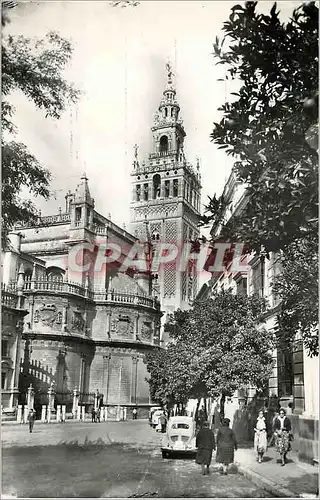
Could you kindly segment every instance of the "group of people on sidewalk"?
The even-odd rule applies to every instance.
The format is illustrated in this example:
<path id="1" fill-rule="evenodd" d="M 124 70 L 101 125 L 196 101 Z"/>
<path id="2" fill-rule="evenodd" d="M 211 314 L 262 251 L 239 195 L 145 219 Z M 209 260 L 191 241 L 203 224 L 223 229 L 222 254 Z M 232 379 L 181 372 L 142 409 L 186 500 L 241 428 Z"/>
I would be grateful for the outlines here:
<path id="1" fill-rule="evenodd" d="M 274 442 L 277 451 L 280 455 L 281 459 L 281 466 L 285 466 L 287 454 L 291 449 L 291 442 L 293 438 L 291 422 L 283 408 L 280 408 L 279 413 L 273 420 L 273 434 L 269 444 L 270 445 Z M 255 428 L 254 447 L 257 453 L 257 459 L 260 464 L 262 462 L 264 454 L 266 453 L 268 444 L 267 437 L 267 426 L 263 411 L 260 410 Z"/>
<path id="2" fill-rule="evenodd" d="M 198 434 L 196 440 L 196 445 L 198 449 L 195 462 L 202 466 L 202 474 L 205 475 L 209 473 L 209 469 L 212 459 L 212 453 L 217 449 L 216 462 L 222 465 L 221 473 L 227 475 L 229 465 L 234 462 L 234 451 L 237 450 L 237 441 L 233 430 L 229 427 L 230 419 L 226 418 L 221 421 L 221 427 L 218 431 L 216 439 L 213 432 L 209 428 L 209 422 L 204 421 Z M 281 458 L 281 466 L 284 466 L 286 462 L 286 457 L 291 448 L 292 432 L 291 421 L 286 415 L 285 409 L 281 408 L 278 416 L 276 416 L 273 422 L 273 435 L 270 441 L 274 441 L 276 449 Z M 260 411 L 255 425 L 254 448 L 257 453 L 257 459 L 260 464 L 268 448 L 267 427 L 264 412 Z"/>

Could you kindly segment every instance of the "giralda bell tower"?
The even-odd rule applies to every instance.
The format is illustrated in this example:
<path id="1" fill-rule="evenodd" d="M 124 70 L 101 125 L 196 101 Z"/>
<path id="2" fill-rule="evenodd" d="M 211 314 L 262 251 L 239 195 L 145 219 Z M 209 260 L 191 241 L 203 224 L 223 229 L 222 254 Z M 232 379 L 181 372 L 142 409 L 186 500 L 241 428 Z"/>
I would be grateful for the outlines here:
<path id="1" fill-rule="evenodd" d="M 168 81 L 151 129 L 153 138 L 153 148 L 146 161 L 139 162 L 136 146 L 132 175 L 133 181 L 132 222 L 132 233 L 144 242 L 146 237 L 146 221 L 153 249 L 162 242 L 176 243 L 180 250 L 185 242 L 194 241 L 199 235 L 198 225 L 200 214 L 201 177 L 198 163 L 195 169 L 186 159 L 184 152 L 184 144 L 186 133 L 184 129 L 183 122 L 179 116 L 180 107 L 176 97 L 176 91 L 173 84 L 171 67 L 167 63 Z M 166 313 L 172 312 L 178 308 L 184 309 L 189 308 L 191 302 L 195 297 L 198 290 L 198 279 L 196 273 L 180 270 L 175 262 L 161 267 L 153 282 L 153 287 L 161 301 L 161 308 Z"/>

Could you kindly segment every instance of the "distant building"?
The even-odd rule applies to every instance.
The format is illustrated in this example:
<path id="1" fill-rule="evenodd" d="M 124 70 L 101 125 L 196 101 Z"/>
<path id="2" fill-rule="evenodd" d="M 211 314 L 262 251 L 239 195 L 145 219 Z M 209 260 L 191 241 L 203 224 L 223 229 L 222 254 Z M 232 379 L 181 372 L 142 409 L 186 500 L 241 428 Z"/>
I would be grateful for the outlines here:
<path id="1" fill-rule="evenodd" d="M 3 280 L 8 290 L 16 291 L 19 273 L 23 274 L 24 281 L 23 290 L 25 298 L 24 307 L 27 311 L 25 318 L 19 359 L 20 363 L 19 402 L 25 405 L 28 386 L 32 385 L 35 391 L 35 409 L 47 403 L 47 391 L 53 383 L 56 404 L 67 404 L 67 412 L 71 412 L 74 390 L 78 394 L 79 404 L 92 405 L 96 391 L 103 396 L 102 401 L 109 409 L 111 417 L 119 406 L 129 409 L 134 406 L 140 407 L 140 415 L 147 411 L 150 403 L 146 367 L 143 355 L 159 344 L 161 313 L 159 300 L 149 294 L 150 277 L 148 273 L 133 274 L 130 270 L 121 272 L 119 267 L 137 239 L 97 212 L 84 174 L 75 192 L 66 194 L 66 209 L 52 216 L 42 217 L 37 225 L 21 227 L 11 236 L 11 248 L 5 253 L 3 261 Z M 112 265 L 93 267 L 99 257 L 99 248 L 111 242 L 120 246 L 122 253 Z M 88 272 L 79 271 L 69 263 L 73 251 L 78 265 L 89 263 Z M 93 251 L 87 250 L 93 245 Z"/>
<path id="2" fill-rule="evenodd" d="M 186 135 L 180 113 L 180 106 L 176 98 L 176 91 L 173 85 L 171 69 L 168 65 L 168 81 L 151 129 L 153 138 L 153 149 L 146 161 L 139 162 L 137 150 L 132 172 L 133 186 L 132 217 L 132 232 L 138 238 L 143 240 L 145 236 L 145 224 L 148 223 L 149 232 L 154 252 L 160 243 L 173 243 L 177 245 L 180 252 L 186 242 L 195 241 L 199 236 L 198 224 L 200 216 L 201 178 L 198 164 L 195 169 L 186 159 L 184 151 L 184 143 Z M 157 292 L 161 300 L 161 306 L 165 313 L 172 313 L 178 308 L 187 309 L 197 295 L 198 287 L 198 277 L 196 272 L 185 270 L 178 270 L 176 262 L 171 265 L 160 266 L 158 273 L 154 273 L 153 287 Z"/>
<path id="3" fill-rule="evenodd" d="M 288 409 L 293 425 L 296 438 L 292 445 L 297 447 L 302 460 L 318 461 L 318 437 L 319 409 L 319 358 L 309 358 L 297 333 L 294 351 L 288 348 L 276 349 L 273 354 L 274 360 L 274 369 L 269 381 L 266 396 L 270 398 L 278 398 L 280 405 Z M 248 272 L 231 272 L 230 266 L 226 268 L 225 272 L 213 274 L 209 282 L 202 287 L 198 295 L 198 300 L 204 300 L 212 295 L 213 291 L 231 290 L 234 294 L 256 295 L 265 299 L 267 303 L 267 308 L 265 314 L 265 328 L 275 331 L 277 327 L 277 315 L 280 309 L 280 302 L 273 292 L 272 284 L 281 271 L 280 255 L 271 252 L 267 254 L 262 250 L 261 254 L 247 257 Z M 248 197 L 245 186 L 236 180 L 233 170 L 226 183 L 223 194 L 227 205 L 225 217 L 226 221 L 230 218 L 240 213 L 248 201 Z M 241 399 L 250 399 L 254 396 L 255 390 L 252 386 L 245 389 L 239 390 L 237 396 Z M 212 227 L 211 232 L 212 239 L 216 240 L 219 236 L 221 227 Z"/>

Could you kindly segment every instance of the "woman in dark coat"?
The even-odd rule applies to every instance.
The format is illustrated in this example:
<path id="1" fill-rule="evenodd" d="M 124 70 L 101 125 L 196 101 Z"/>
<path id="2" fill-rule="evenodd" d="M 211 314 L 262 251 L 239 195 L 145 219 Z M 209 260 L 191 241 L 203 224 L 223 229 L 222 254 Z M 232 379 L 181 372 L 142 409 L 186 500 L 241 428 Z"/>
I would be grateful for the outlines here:
<path id="1" fill-rule="evenodd" d="M 237 450 L 237 442 L 233 431 L 229 427 L 230 420 L 227 418 L 222 421 L 221 426 L 218 432 L 217 437 L 217 451 L 216 462 L 223 464 L 223 469 L 222 473 L 227 474 L 228 472 L 228 465 L 234 462 L 234 450 Z"/>
<path id="2" fill-rule="evenodd" d="M 212 455 L 212 451 L 216 449 L 215 442 L 214 434 L 209 428 L 209 423 L 205 421 L 202 426 L 202 428 L 199 432 L 196 439 L 196 446 L 198 449 L 196 457 L 196 462 L 202 466 L 202 475 L 209 474 L 209 467 L 211 463 Z"/>
<path id="3" fill-rule="evenodd" d="M 291 428 L 291 423 L 290 419 L 286 415 L 285 409 L 281 408 L 279 412 L 279 416 L 275 418 L 273 426 L 275 438 L 275 444 L 277 452 L 281 455 L 281 466 L 284 466 L 286 461 L 286 456 L 288 452 L 291 448 L 290 440 L 292 435 L 291 432 L 292 426 Z"/>

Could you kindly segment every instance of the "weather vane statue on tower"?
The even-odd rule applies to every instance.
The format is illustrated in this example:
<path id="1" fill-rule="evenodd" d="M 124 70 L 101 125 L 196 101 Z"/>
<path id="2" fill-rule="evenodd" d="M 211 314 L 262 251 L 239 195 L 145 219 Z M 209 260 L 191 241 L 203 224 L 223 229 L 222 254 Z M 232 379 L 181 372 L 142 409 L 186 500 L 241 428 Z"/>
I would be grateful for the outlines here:
<path id="1" fill-rule="evenodd" d="M 171 85 L 172 85 L 172 78 L 174 75 L 173 70 L 172 72 L 172 67 L 169 61 L 168 63 L 167 61 L 166 66 L 168 77 L 168 84 Z"/>

